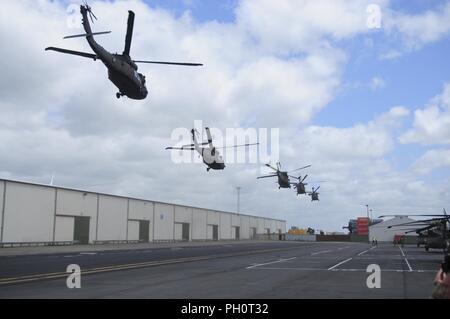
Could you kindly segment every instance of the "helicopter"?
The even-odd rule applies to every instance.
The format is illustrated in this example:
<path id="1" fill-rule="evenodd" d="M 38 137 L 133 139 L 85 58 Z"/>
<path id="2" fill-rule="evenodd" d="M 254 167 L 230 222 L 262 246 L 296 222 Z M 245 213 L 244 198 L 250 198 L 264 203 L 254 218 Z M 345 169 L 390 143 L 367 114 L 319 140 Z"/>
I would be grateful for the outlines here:
<path id="1" fill-rule="evenodd" d="M 288 174 L 290 173 L 286 171 L 281 171 L 281 164 L 279 161 L 277 164 L 277 168 L 275 168 L 269 164 L 265 164 L 265 165 L 275 171 L 275 173 L 268 175 L 258 177 L 257 179 L 261 179 L 265 178 L 276 177 L 278 178 L 278 181 L 279 189 L 284 188 L 291 188 L 291 184 L 289 177 L 295 178 L 297 178 Z M 304 169 L 311 167 L 311 165 L 308 165 L 291 171 L 290 172 L 292 172 Z"/>
<path id="2" fill-rule="evenodd" d="M 225 163 L 216 146 L 214 146 L 212 137 L 209 126 L 205 128 L 207 136 L 208 142 L 199 143 L 197 139 L 196 133 L 199 134 L 195 129 L 191 129 L 193 144 L 190 144 L 179 147 L 167 147 L 166 150 L 197 151 L 202 158 L 205 165 L 207 165 L 207 171 L 214 170 L 225 170 Z M 221 149 L 242 147 L 259 145 L 259 143 L 253 143 L 249 144 L 238 145 L 227 147 L 219 147 Z M 207 145 L 210 147 L 201 147 Z"/>
<path id="3" fill-rule="evenodd" d="M 136 100 L 143 100 L 147 98 L 148 94 L 148 90 L 146 86 L 146 77 L 142 74 L 137 72 L 138 68 L 137 63 L 172 65 L 185 66 L 201 66 L 204 64 L 194 63 L 183 63 L 133 60 L 130 56 L 130 52 L 134 26 L 135 14 L 133 11 L 129 11 L 126 36 L 125 41 L 125 47 L 122 54 L 113 54 L 107 51 L 94 40 L 94 35 L 100 35 L 112 33 L 110 31 L 93 33 L 90 24 L 89 17 L 93 24 L 97 18 L 86 1 L 85 4 L 80 6 L 80 10 L 82 17 L 82 23 L 86 33 L 82 34 L 64 37 L 68 39 L 81 37 L 85 37 L 94 54 L 76 51 L 53 47 L 47 47 L 44 51 L 52 51 L 93 59 L 94 61 L 101 60 L 108 70 L 108 78 L 120 91 L 115 95 L 119 99 L 124 96 Z"/>
<path id="4" fill-rule="evenodd" d="M 306 190 L 306 185 L 308 185 L 308 183 L 305 183 L 305 181 L 308 176 L 309 175 L 305 175 L 302 179 L 302 176 L 296 177 L 290 176 L 298 180 L 298 182 L 292 182 L 291 184 L 293 185 L 297 192 L 297 196 L 300 195 L 308 195 L 308 193 Z M 325 183 L 325 181 L 321 181 L 317 182 L 311 182 L 314 184 L 321 183 Z"/>
<path id="5" fill-rule="evenodd" d="M 450 271 L 450 233 L 449 226 L 450 218 L 444 207 L 443 214 L 433 215 L 402 215 L 405 216 L 420 216 L 422 217 L 427 216 L 432 218 L 424 220 L 415 221 L 407 223 L 389 226 L 388 228 L 403 226 L 404 227 L 420 227 L 406 233 L 414 231 L 420 235 L 422 232 L 422 238 L 420 238 L 425 246 L 425 250 L 429 251 L 430 248 L 435 249 L 443 249 L 444 256 L 444 260 L 441 265 L 443 272 L 448 274 Z M 399 215 L 384 215 L 379 218 L 388 217 L 393 217 Z M 426 231 L 426 235 L 423 233 Z M 420 241 L 417 243 L 420 245 Z"/>
<path id="6" fill-rule="evenodd" d="M 320 188 L 320 186 L 316 188 L 312 187 L 312 191 L 307 194 L 310 196 L 311 196 L 311 201 L 319 201 L 319 193 L 317 192 Z"/>
<path id="7" fill-rule="evenodd" d="M 305 195 L 307 194 L 306 189 L 306 185 L 308 185 L 308 184 L 304 182 L 308 176 L 309 175 L 305 175 L 302 179 L 302 176 L 296 177 L 292 177 L 299 180 L 297 181 L 299 182 L 291 183 L 293 185 L 297 192 L 297 196 L 300 195 Z"/>

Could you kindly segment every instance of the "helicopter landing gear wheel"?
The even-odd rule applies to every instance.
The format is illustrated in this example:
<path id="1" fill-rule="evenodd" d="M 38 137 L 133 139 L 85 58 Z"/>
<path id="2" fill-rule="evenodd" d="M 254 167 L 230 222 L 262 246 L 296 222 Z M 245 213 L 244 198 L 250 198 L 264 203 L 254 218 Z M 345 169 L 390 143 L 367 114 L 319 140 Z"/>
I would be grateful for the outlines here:
<path id="1" fill-rule="evenodd" d="M 117 93 L 116 94 L 117 99 L 120 99 L 123 95 L 123 94 L 119 92 Z"/>

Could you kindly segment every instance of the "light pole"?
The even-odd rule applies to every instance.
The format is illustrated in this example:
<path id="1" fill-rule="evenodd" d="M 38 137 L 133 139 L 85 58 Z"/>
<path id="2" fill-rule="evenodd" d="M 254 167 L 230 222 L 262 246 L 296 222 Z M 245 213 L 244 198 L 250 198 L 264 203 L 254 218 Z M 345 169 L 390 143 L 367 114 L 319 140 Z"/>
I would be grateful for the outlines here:
<path id="1" fill-rule="evenodd" d="M 239 215 L 240 211 L 240 193 L 241 187 L 237 186 L 239 187 L 236 187 L 237 191 L 237 212 Z"/>
<path id="2" fill-rule="evenodd" d="M 367 212 L 367 217 L 370 218 L 369 213 L 369 206 L 370 205 L 366 204 Z"/>

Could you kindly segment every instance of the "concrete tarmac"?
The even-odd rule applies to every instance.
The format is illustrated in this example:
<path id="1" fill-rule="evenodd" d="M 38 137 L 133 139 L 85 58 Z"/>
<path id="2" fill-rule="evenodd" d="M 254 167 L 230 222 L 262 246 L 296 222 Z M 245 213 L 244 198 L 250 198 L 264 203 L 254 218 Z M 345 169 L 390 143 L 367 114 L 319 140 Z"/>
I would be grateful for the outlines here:
<path id="1" fill-rule="evenodd" d="M 49 254 L 14 254 L 0 257 L 0 298 L 140 298 L 163 299 L 170 298 L 209 299 L 213 298 L 236 299 L 292 299 L 317 298 L 321 299 L 338 298 L 429 298 L 433 289 L 433 281 L 443 255 L 440 251 L 426 253 L 423 248 L 408 246 L 402 248 L 387 244 L 374 247 L 364 243 L 250 242 L 219 242 L 206 244 L 174 245 L 163 247 L 147 246 L 143 249 L 97 250 L 80 251 L 74 250 Z M 81 269 L 81 289 L 69 289 L 66 284 L 67 277 L 66 266 L 77 263 Z M 380 288 L 367 288 L 367 278 L 372 274 L 367 272 L 367 266 L 376 264 L 381 268 Z"/>

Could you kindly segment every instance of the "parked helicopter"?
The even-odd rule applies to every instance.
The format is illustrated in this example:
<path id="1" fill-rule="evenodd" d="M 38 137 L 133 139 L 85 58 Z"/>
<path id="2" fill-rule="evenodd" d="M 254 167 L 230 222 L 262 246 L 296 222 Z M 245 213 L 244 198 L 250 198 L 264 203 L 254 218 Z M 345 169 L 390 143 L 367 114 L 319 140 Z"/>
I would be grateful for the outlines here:
<path id="1" fill-rule="evenodd" d="M 449 226 L 450 218 L 444 207 L 443 214 L 407 215 L 401 215 L 404 216 L 410 216 L 431 217 L 433 218 L 428 219 L 409 222 L 396 225 L 388 226 L 389 229 L 395 227 L 402 227 L 403 230 L 410 228 L 412 230 L 404 232 L 407 233 L 416 232 L 421 237 L 422 241 L 417 243 L 424 244 L 426 252 L 430 249 L 444 249 L 446 256 L 449 254 L 450 244 L 449 240 L 450 238 L 450 233 Z M 388 217 L 393 217 L 399 215 L 384 215 L 379 218 Z"/>
<path id="2" fill-rule="evenodd" d="M 61 53 L 75 55 L 95 60 L 101 60 L 108 69 L 108 78 L 120 91 L 115 95 L 119 100 L 122 96 L 126 96 L 131 99 L 142 100 L 146 98 L 148 94 L 148 90 L 146 86 L 146 77 L 142 74 L 137 72 L 138 68 L 137 63 L 160 64 L 168 65 L 191 66 L 202 66 L 202 64 L 194 63 L 182 63 L 168 62 L 132 60 L 130 56 L 130 52 L 133 33 L 135 15 L 133 11 L 129 11 L 127 30 L 125 42 L 125 48 L 122 54 L 112 54 L 107 51 L 94 40 L 94 35 L 108 34 L 111 31 L 93 33 L 89 21 L 88 14 L 92 22 L 97 18 L 92 11 L 91 7 L 86 3 L 80 6 L 80 11 L 83 18 L 82 23 L 86 33 L 78 35 L 70 36 L 63 38 L 65 39 L 81 37 L 86 37 L 88 43 L 95 54 L 75 51 L 53 47 L 47 47 L 45 51 L 55 51 Z"/>
<path id="3" fill-rule="evenodd" d="M 235 148 L 242 147 L 259 145 L 259 143 L 252 143 L 227 147 L 217 147 L 213 145 L 213 141 L 211 133 L 210 128 L 206 127 L 205 129 L 207 136 L 208 142 L 199 143 L 197 139 L 196 133 L 199 133 L 194 129 L 191 130 L 193 144 L 184 145 L 180 147 L 167 147 L 166 150 L 197 151 L 202 158 L 204 163 L 208 166 L 207 169 L 208 173 L 211 169 L 216 170 L 222 170 L 226 168 L 224 161 L 222 157 L 217 149 L 220 148 L 224 149 L 229 148 Z M 210 147 L 201 147 L 207 145 Z"/>
<path id="4" fill-rule="evenodd" d="M 278 181 L 279 189 L 284 188 L 291 188 L 291 184 L 289 177 L 297 178 L 288 174 L 292 172 L 304 169 L 311 167 L 311 165 L 309 165 L 287 172 L 289 171 L 281 171 L 281 165 L 279 161 L 277 164 L 277 168 L 275 168 L 269 164 L 265 164 L 265 165 L 275 171 L 275 173 L 268 175 L 258 177 L 257 179 L 261 179 L 265 178 L 276 177 L 278 178 Z"/>

